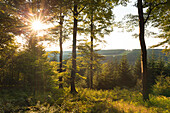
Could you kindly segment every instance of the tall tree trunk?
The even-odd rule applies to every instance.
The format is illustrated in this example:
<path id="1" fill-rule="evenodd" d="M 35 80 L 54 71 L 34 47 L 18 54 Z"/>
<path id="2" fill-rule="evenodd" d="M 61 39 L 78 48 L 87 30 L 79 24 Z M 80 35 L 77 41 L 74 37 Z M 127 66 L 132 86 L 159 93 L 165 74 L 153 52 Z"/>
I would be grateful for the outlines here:
<path id="1" fill-rule="evenodd" d="M 141 48 L 141 71 L 143 78 L 142 82 L 143 84 L 143 99 L 144 101 L 149 100 L 149 91 L 148 82 L 147 77 L 148 79 L 147 74 L 147 53 L 145 41 L 144 36 L 144 30 L 145 30 L 144 26 L 144 22 L 143 11 L 142 0 L 138 0 L 138 7 L 139 23 L 139 37 Z"/>
<path id="2" fill-rule="evenodd" d="M 36 91 L 37 86 L 36 88 L 37 84 L 37 80 L 36 73 L 36 66 L 33 70 L 34 82 L 34 90 L 33 88 L 34 98 L 36 95 L 36 93 L 37 89 Z"/>
<path id="3" fill-rule="evenodd" d="M 90 80 L 90 87 L 92 90 L 93 86 L 93 40 L 94 36 L 93 25 L 93 11 L 91 11 L 91 51 L 90 49 L 91 56 L 90 61 L 91 59 L 90 66 L 90 78 L 89 76 Z"/>
<path id="4" fill-rule="evenodd" d="M 74 21 L 73 34 L 73 40 L 72 55 L 72 63 L 71 78 L 71 93 L 74 93 L 72 94 L 76 93 L 77 93 L 77 92 L 75 88 L 75 82 L 76 68 L 76 43 L 77 29 L 77 23 L 78 23 L 77 19 L 78 15 L 77 6 L 75 3 L 74 8 L 74 12 L 73 13 L 74 17 Z"/>
<path id="5" fill-rule="evenodd" d="M 11 88 L 14 84 L 14 76 L 13 63 L 13 57 L 12 55 L 12 60 L 11 73 L 11 79 L 12 81 L 10 83 Z"/>
<path id="6" fill-rule="evenodd" d="M 20 86 L 19 82 L 19 78 L 20 72 L 18 70 L 17 73 L 16 79 L 18 87 Z"/>
<path id="7" fill-rule="evenodd" d="M 62 44 L 62 33 L 63 21 L 63 17 L 61 11 L 60 13 L 60 37 L 59 41 L 60 47 L 60 66 L 59 73 L 63 72 L 62 71 L 62 59 L 63 55 Z M 59 86 L 59 88 L 63 88 L 63 84 L 61 83 L 62 81 L 62 76 L 59 77 L 59 83 L 60 81 Z M 59 9 L 61 10 L 61 8 Z"/>

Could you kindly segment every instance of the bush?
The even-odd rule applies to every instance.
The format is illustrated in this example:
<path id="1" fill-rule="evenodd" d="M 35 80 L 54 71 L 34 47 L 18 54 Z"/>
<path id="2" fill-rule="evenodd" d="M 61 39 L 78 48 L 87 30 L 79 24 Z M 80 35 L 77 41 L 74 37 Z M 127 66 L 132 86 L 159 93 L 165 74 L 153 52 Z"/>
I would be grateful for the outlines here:
<path id="1" fill-rule="evenodd" d="M 155 86 L 154 84 L 153 87 L 153 91 L 152 89 L 153 94 L 158 95 L 163 95 L 169 97 L 170 97 L 170 85 L 169 87 L 170 83 L 170 78 L 168 75 L 167 77 L 163 76 L 158 76 L 156 82 Z"/>

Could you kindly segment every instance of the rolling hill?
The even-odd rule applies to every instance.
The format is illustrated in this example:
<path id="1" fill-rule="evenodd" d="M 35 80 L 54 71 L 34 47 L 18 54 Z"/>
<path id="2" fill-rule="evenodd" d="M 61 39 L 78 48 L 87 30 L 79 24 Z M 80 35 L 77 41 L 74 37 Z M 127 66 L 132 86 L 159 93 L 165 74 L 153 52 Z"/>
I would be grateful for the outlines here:
<path id="1" fill-rule="evenodd" d="M 129 50 L 121 49 L 114 49 L 110 50 L 103 50 L 95 51 L 98 53 L 104 56 L 105 56 L 105 58 L 104 62 L 112 61 L 116 60 L 114 59 L 120 60 L 122 56 L 126 55 L 128 60 L 130 64 L 134 64 L 137 59 L 140 58 L 140 49 Z M 166 54 L 162 52 L 162 49 L 149 49 L 148 48 L 147 53 L 148 58 L 154 56 L 155 58 L 162 57 L 163 57 L 165 61 L 166 61 L 170 60 L 170 59 L 167 55 L 166 57 Z M 70 58 L 71 58 L 71 51 L 64 51 L 63 54 L 63 59 L 66 60 Z M 59 61 L 59 54 L 56 55 L 54 59 L 54 55 L 52 54 L 49 56 L 50 60 L 55 59 L 57 61 Z"/>

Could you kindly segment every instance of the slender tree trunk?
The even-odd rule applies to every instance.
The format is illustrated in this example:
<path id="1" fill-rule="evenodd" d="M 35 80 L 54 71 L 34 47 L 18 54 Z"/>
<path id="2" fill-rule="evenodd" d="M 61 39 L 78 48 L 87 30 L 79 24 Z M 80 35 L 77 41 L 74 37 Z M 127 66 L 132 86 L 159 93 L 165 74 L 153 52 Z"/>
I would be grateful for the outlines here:
<path id="1" fill-rule="evenodd" d="M 93 86 L 93 40 L 94 36 L 93 25 L 93 11 L 91 11 L 91 51 L 90 49 L 91 56 L 90 61 L 91 59 L 90 68 L 90 78 L 89 76 L 90 80 L 90 87 L 92 90 Z"/>
<path id="2" fill-rule="evenodd" d="M 87 87 L 90 88 L 90 76 L 88 68 L 90 67 L 85 67 L 87 68 L 86 72 L 87 80 Z"/>
<path id="3" fill-rule="evenodd" d="M 59 73 L 63 72 L 62 71 L 62 59 L 63 55 L 62 42 L 62 33 L 63 21 L 63 17 L 61 11 L 60 14 L 60 38 L 59 42 L 60 46 L 60 66 Z M 63 84 L 61 83 L 62 81 L 62 76 L 59 77 L 59 83 L 60 81 L 59 86 L 59 88 L 63 88 Z M 61 10 L 61 9 L 60 8 L 60 10 Z"/>
<path id="4" fill-rule="evenodd" d="M 33 93 L 34 91 L 34 96 L 36 96 L 36 91 L 37 81 L 36 72 L 36 68 L 34 68 L 33 70 L 34 74 L 33 72 L 34 76 L 33 74 L 34 78 L 34 88 L 33 91 L 34 89 Z"/>
<path id="5" fill-rule="evenodd" d="M 148 82 L 147 77 L 148 79 L 147 74 L 147 53 L 145 41 L 144 36 L 144 30 L 145 30 L 144 26 L 144 22 L 143 11 L 142 0 L 138 0 L 138 7 L 139 23 L 139 37 L 141 48 L 141 71 L 143 78 L 142 82 L 143 84 L 143 99 L 144 101 L 149 100 L 149 91 Z"/>
<path id="6" fill-rule="evenodd" d="M 19 80 L 19 76 L 20 72 L 18 71 L 17 71 L 16 80 L 17 82 L 16 84 L 19 88 L 20 86 Z"/>
<path id="7" fill-rule="evenodd" d="M 13 57 L 12 55 L 12 60 L 11 73 L 11 79 L 12 81 L 10 83 L 11 88 L 14 84 L 14 76 L 13 63 Z"/>
<path id="8" fill-rule="evenodd" d="M 71 78 L 71 93 L 74 93 L 72 94 L 76 93 L 77 93 L 77 92 L 75 88 L 75 82 L 76 68 L 76 43 L 77 29 L 77 23 L 78 23 L 77 19 L 78 15 L 77 6 L 75 3 L 74 8 L 74 12 L 73 13 L 74 17 L 74 21 L 73 34 L 73 40 L 72 55 L 72 63 Z"/>

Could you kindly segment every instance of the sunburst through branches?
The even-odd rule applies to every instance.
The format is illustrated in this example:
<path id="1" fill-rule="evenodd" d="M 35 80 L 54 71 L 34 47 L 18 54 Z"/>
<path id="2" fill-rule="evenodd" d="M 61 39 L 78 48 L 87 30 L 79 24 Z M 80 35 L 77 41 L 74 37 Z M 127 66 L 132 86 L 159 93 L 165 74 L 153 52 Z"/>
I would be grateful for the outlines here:
<path id="1" fill-rule="evenodd" d="M 24 35 L 27 35 L 28 37 L 33 36 L 31 35 L 38 36 L 36 35 L 42 36 L 46 34 L 47 34 L 49 28 L 53 26 L 49 24 L 48 21 L 51 17 L 50 16 L 46 16 L 48 11 L 48 10 L 43 7 L 45 5 L 41 5 L 41 7 L 39 8 L 35 7 L 34 9 L 34 4 L 28 4 L 30 3 L 26 4 L 23 8 L 24 8 L 23 11 L 21 9 L 21 15 L 20 13 L 19 17 L 23 23 L 24 25 L 21 29 Z M 36 5 L 39 3 L 35 3 Z"/>

